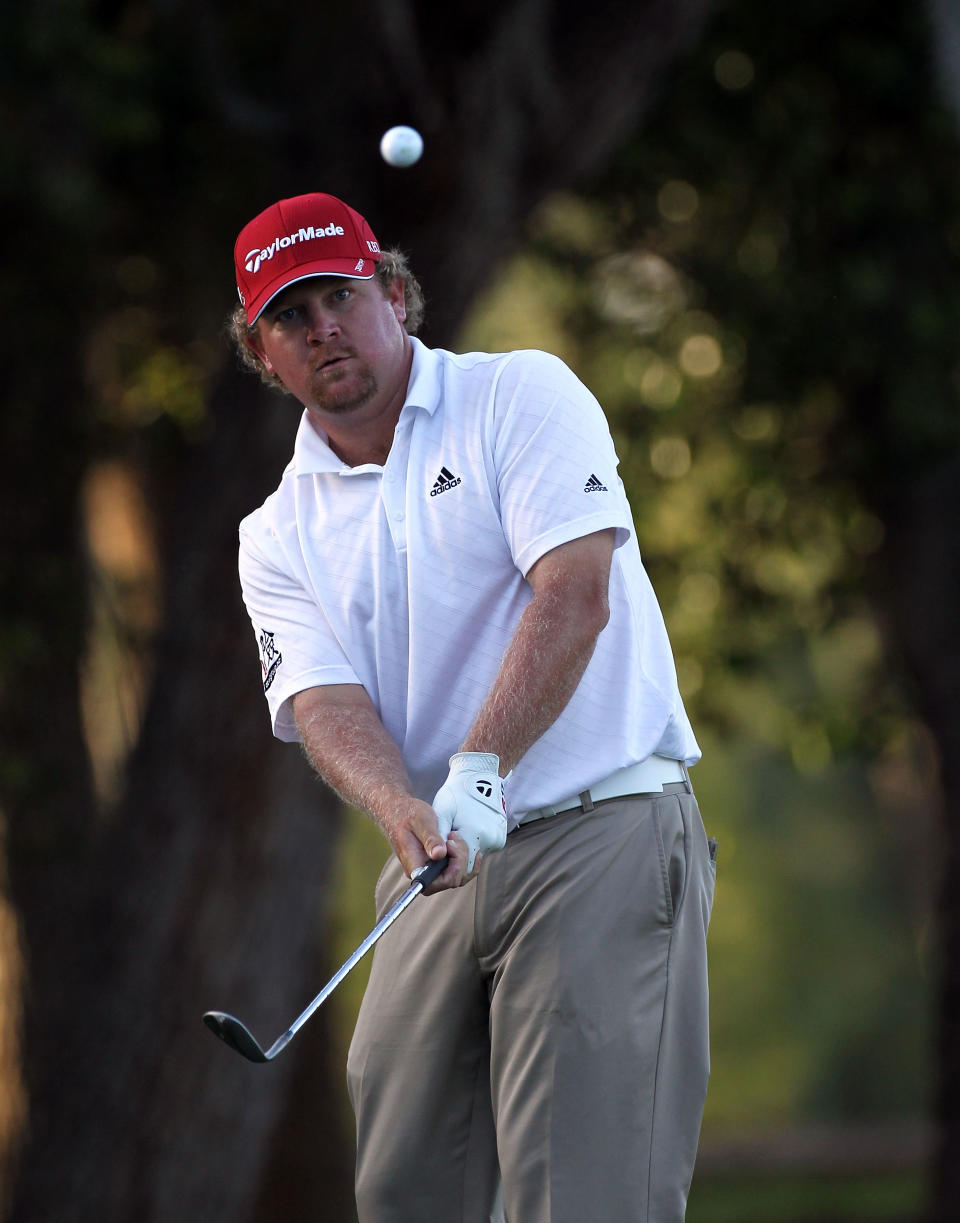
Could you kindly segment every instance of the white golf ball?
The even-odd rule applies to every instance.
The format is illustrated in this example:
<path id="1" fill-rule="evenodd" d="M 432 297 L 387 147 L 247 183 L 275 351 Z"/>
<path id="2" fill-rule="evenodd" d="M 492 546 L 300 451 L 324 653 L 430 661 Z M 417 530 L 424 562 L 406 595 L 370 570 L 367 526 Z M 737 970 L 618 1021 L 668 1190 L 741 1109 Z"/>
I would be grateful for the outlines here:
<path id="1" fill-rule="evenodd" d="M 380 151 L 385 162 L 394 167 L 407 167 L 417 162 L 423 151 L 423 140 L 420 134 L 412 127 L 401 125 L 388 129 L 381 138 Z"/>

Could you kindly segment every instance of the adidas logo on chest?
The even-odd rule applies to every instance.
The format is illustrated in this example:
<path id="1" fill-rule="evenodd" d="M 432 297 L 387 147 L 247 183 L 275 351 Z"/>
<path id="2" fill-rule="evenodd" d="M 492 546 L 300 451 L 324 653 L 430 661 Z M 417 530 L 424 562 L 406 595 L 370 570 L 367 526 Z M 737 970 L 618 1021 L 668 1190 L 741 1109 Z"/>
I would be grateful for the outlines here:
<path id="1" fill-rule="evenodd" d="M 583 491 L 586 493 L 607 492 L 607 488 L 595 474 L 591 474 L 586 483 Z"/>
<path id="2" fill-rule="evenodd" d="M 445 465 L 440 469 L 440 473 L 430 492 L 430 497 L 435 497 L 452 489 L 461 484 L 461 478 L 454 475 Z"/>

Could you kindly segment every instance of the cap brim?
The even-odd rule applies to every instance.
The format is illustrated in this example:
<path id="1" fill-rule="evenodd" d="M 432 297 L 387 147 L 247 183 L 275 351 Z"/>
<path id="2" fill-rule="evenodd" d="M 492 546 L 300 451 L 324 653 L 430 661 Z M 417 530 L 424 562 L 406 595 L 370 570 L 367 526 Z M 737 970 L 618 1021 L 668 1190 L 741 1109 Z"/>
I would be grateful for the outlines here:
<path id="1" fill-rule="evenodd" d="M 372 279 L 376 273 L 376 262 L 372 260 L 364 260 L 373 265 L 373 271 L 368 274 L 359 273 L 355 270 L 357 261 L 355 258 L 329 259 L 310 264 L 303 264 L 294 269 L 289 269 L 268 283 L 246 309 L 250 326 L 254 325 L 273 299 L 286 289 L 299 281 L 323 276 L 367 280 Z"/>

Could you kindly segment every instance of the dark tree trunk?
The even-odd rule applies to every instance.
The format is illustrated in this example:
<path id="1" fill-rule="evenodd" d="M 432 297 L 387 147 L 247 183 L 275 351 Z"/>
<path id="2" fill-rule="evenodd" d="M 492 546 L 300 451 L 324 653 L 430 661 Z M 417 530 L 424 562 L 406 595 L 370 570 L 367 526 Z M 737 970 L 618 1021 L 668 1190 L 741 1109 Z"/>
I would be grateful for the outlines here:
<path id="1" fill-rule="evenodd" d="M 918 711 L 932 732 L 938 749 L 943 812 L 940 848 L 939 877 L 929 882 L 936 894 L 938 973 L 936 1069 L 934 1109 L 939 1140 L 933 1189 L 933 1223 L 953 1223 L 960 1196 L 960 892 L 957 887 L 960 867 L 960 655 L 956 638 L 960 621 L 960 566 L 956 562 L 953 542 L 960 538 L 960 460 L 954 455 L 934 464 L 921 476 L 897 486 L 895 501 L 885 506 L 889 535 L 887 553 L 887 605 L 897 647 L 912 678 Z"/>
<path id="2" fill-rule="evenodd" d="M 237 592 L 235 526 L 254 498 L 269 488 L 288 453 L 297 414 L 279 407 L 253 380 L 230 370 L 216 394 L 217 432 L 180 483 L 170 536 L 177 544 L 166 565 L 164 632 L 156 655 L 156 679 L 122 805 L 85 859 L 82 903 L 71 893 L 69 910 L 30 944 L 34 961 L 59 967 L 32 1033 L 40 1073 L 34 1084 L 32 1129 L 38 1157 L 24 1160 L 13 1217 L 24 1221 L 246 1218 L 257 1195 L 298 1064 L 296 1055 L 259 1072 L 214 1043 L 199 1022 L 203 1010 L 228 1004 L 263 1033 L 282 1028 L 302 1005 L 318 971 L 315 931 L 335 847 L 337 809 L 294 750 L 272 741 L 265 722 L 254 640 Z M 348 1145 L 334 1130 L 325 1138 L 328 1148 L 339 1141 L 340 1197 L 350 1164 Z M 56 913 L 63 899 L 47 893 L 42 908 Z"/>

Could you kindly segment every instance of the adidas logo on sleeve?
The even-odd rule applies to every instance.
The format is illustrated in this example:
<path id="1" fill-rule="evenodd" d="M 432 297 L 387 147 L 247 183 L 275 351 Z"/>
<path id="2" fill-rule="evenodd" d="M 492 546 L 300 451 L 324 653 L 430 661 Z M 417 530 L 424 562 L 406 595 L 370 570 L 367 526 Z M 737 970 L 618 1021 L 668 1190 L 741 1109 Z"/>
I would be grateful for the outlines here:
<path id="1" fill-rule="evenodd" d="M 453 475 L 446 466 L 442 466 L 439 476 L 430 492 L 431 497 L 436 496 L 449 490 L 461 484 L 461 478 Z"/>
<path id="2" fill-rule="evenodd" d="M 586 483 L 583 491 L 586 493 L 607 492 L 607 488 L 595 474 L 591 474 Z"/>

